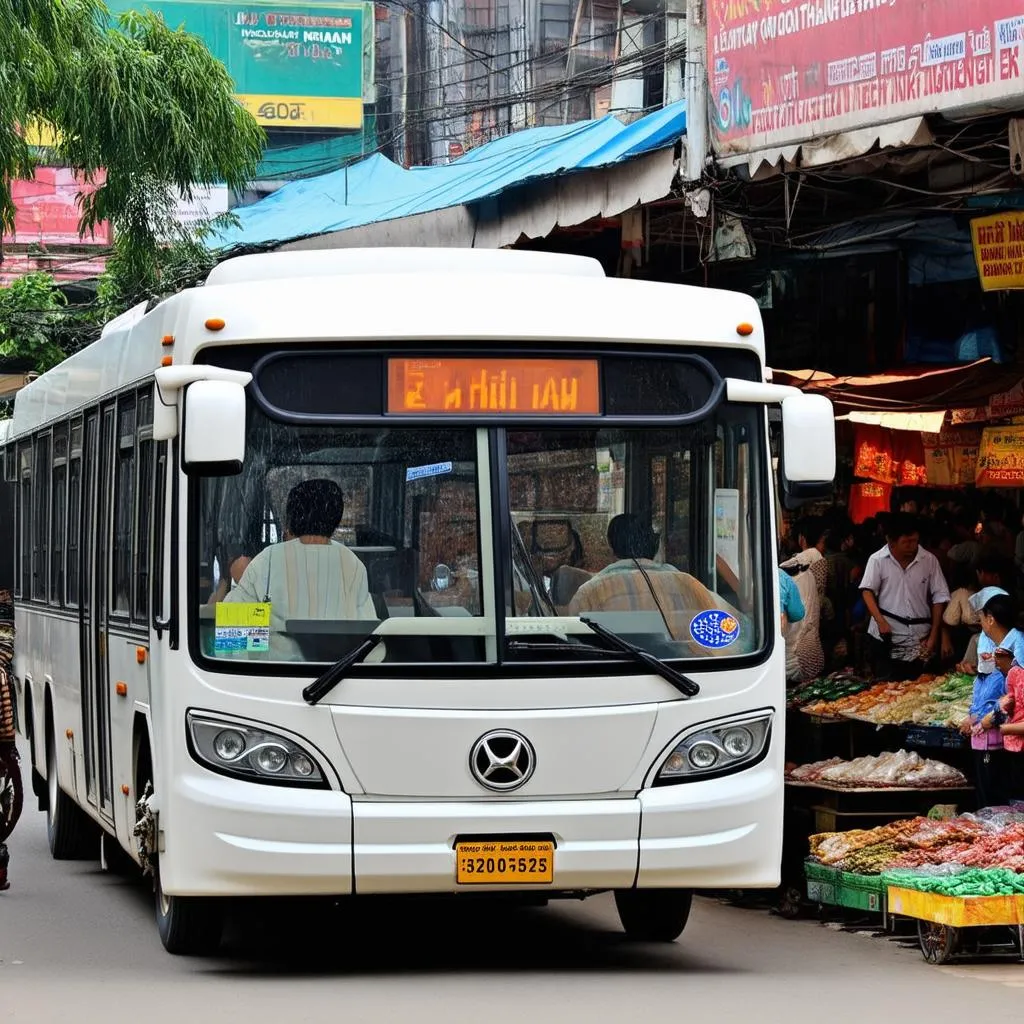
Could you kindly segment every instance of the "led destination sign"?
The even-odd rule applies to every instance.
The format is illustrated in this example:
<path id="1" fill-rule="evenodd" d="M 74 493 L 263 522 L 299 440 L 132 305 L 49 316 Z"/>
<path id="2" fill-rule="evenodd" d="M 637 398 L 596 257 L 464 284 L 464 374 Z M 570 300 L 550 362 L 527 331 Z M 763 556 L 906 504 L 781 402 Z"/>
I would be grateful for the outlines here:
<path id="1" fill-rule="evenodd" d="M 597 359 L 409 358 L 388 359 L 387 411 L 391 414 L 463 414 L 514 415 L 533 414 L 600 415 L 599 367 Z"/>

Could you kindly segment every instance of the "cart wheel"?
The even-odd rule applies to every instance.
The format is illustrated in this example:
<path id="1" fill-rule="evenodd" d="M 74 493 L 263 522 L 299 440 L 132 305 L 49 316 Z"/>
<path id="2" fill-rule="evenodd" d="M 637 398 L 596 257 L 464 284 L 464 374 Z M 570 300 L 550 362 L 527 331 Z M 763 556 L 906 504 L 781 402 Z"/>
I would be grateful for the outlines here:
<path id="1" fill-rule="evenodd" d="M 923 957 L 928 963 L 937 964 L 942 964 L 948 961 L 955 953 L 959 945 L 959 930 L 955 927 L 924 921 L 918 921 L 918 932 L 919 944 Z"/>

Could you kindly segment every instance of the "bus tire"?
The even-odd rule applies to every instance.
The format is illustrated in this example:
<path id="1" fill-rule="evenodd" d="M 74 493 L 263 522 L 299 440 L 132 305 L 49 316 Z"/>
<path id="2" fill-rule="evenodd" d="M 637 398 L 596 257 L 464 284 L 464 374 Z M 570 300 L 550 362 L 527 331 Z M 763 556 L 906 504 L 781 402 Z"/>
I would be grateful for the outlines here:
<path id="1" fill-rule="evenodd" d="M 56 743 L 51 730 L 46 746 L 47 774 L 46 782 L 48 789 L 46 806 L 48 847 L 54 860 L 92 859 L 98 855 L 99 828 L 60 787 L 56 759 Z"/>
<path id="2" fill-rule="evenodd" d="M 193 956 L 203 956 L 215 954 L 220 946 L 223 930 L 223 914 L 220 902 L 213 898 L 168 896 L 164 894 L 160 879 L 159 863 L 154 864 L 154 888 L 157 929 L 165 950 L 172 955 Z"/>
<path id="3" fill-rule="evenodd" d="M 670 889 L 631 889 L 615 891 L 615 903 L 622 926 L 628 937 L 639 941 L 658 942 L 673 942 L 681 935 L 687 924 L 692 904 L 692 892 L 688 890 Z"/>

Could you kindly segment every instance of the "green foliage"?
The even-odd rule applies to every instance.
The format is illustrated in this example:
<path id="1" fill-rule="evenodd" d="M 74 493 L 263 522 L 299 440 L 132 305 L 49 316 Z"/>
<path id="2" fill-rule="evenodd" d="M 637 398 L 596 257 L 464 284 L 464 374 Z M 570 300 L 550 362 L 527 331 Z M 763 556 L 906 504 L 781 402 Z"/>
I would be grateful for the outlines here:
<path id="1" fill-rule="evenodd" d="M 65 351 L 55 339 L 67 317 L 65 296 L 56 286 L 51 276 L 44 273 L 31 273 L 20 278 L 8 287 L 0 289 L 0 358 L 27 361 L 39 373 L 59 363 L 65 356 Z"/>
<path id="2" fill-rule="evenodd" d="M 256 171 L 265 136 L 250 114 L 233 100 L 231 75 L 196 36 L 171 28 L 151 12 L 122 14 L 117 30 L 108 26 L 109 15 L 100 0 L 0 0 L 0 226 L 9 226 L 13 216 L 9 182 L 30 172 L 31 157 L 19 130 L 36 122 L 55 129 L 57 140 L 51 160 L 81 170 L 91 181 L 104 169 L 105 182 L 83 202 L 81 229 L 86 232 L 105 219 L 111 221 L 126 257 L 143 263 L 169 233 L 176 192 L 191 200 L 194 186 L 219 182 L 241 190 Z"/>
<path id="3" fill-rule="evenodd" d="M 195 187 L 218 182 L 240 191 L 257 171 L 265 136 L 250 114 L 234 101 L 231 76 L 199 38 L 171 28 L 151 12 L 123 14 L 115 30 L 102 0 L 0 0 L 0 230 L 13 225 L 10 181 L 31 175 L 33 157 L 21 134 L 27 125 L 52 128 L 56 141 L 45 162 L 75 168 L 100 187 L 82 201 L 82 234 L 106 220 L 114 226 L 114 248 L 94 302 L 71 308 L 49 274 L 33 273 L 0 292 L 0 356 L 30 361 L 37 372 L 45 370 L 93 339 L 102 323 L 140 301 L 168 294 L 202 279 L 215 262 L 202 243 L 203 231 L 184 231 L 172 218 L 178 195 L 192 200 Z"/>

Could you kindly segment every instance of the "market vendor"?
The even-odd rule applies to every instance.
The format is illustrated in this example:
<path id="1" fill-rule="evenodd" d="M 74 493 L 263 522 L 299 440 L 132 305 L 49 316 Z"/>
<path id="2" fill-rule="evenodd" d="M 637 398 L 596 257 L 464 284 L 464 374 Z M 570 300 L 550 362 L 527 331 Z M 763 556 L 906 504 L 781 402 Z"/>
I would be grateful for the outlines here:
<path id="1" fill-rule="evenodd" d="M 995 653 L 996 668 L 1006 677 L 1006 693 L 998 705 L 1001 715 L 1000 729 L 1005 753 L 1006 791 L 1009 799 L 1024 800 L 1024 667 L 1016 661 L 1012 651 L 1000 647 Z"/>
<path id="2" fill-rule="evenodd" d="M 915 517 L 900 513 L 892 516 L 887 525 L 885 546 L 869 557 L 860 587 L 871 620 L 868 629 L 872 669 L 877 678 L 894 680 L 916 678 L 939 652 L 943 611 L 950 598 L 948 587 L 937 558 L 920 546 L 920 531 Z"/>

